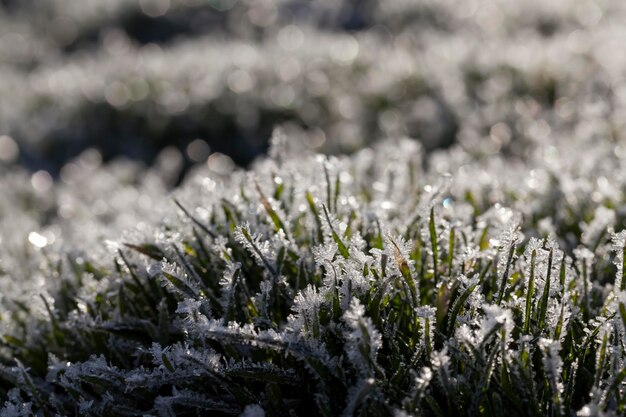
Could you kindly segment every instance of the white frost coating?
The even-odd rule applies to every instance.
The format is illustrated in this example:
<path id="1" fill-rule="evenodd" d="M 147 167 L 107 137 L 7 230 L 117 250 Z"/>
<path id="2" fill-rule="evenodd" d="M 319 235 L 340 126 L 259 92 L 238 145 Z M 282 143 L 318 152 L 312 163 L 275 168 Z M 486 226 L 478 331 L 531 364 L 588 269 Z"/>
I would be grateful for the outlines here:
<path id="1" fill-rule="evenodd" d="M 244 411 L 240 415 L 240 417 L 265 417 L 266 414 L 265 411 L 260 405 L 256 404 L 250 404 L 245 407 Z"/>
<path id="2" fill-rule="evenodd" d="M 41 126 L 66 122 L 75 111 L 106 99 L 122 115 L 157 106 L 166 125 L 176 108 L 206 109 L 227 96 L 237 103 L 235 124 L 249 124 L 267 112 L 294 113 L 311 132 L 276 131 L 269 158 L 258 160 L 250 171 L 227 173 L 227 156 L 214 155 L 173 193 L 186 211 L 172 205 L 156 172 L 144 172 L 129 164 L 99 166 L 98 152 L 81 156 L 63 169 L 58 184 L 42 187 L 27 174 L 1 167 L 0 198 L 0 334 L 7 337 L 0 353 L 5 365 L 38 349 L 51 349 L 62 359 L 50 360 L 47 379 L 34 378 L 40 393 L 55 392 L 54 401 L 78 402 L 62 392 L 86 389 L 82 385 L 105 381 L 78 400 L 79 411 L 95 414 L 145 395 L 146 414 L 176 410 L 176 401 L 193 401 L 200 410 L 218 407 L 212 399 L 237 397 L 232 390 L 205 397 L 187 391 L 195 387 L 219 387 L 251 376 L 275 378 L 281 387 L 306 381 L 310 404 L 339 404 L 330 414 L 340 415 L 346 403 L 358 413 L 385 403 L 411 415 L 430 415 L 429 398 L 464 401 L 459 410 L 488 412 L 479 378 L 489 374 L 491 387 L 520 386 L 519 376 L 535 381 L 536 399 L 519 388 L 520 404 L 541 403 L 540 410 L 552 410 L 550 402 L 567 398 L 560 386 L 581 387 L 564 367 L 599 326 L 603 326 L 592 341 L 599 367 L 589 411 L 598 414 L 624 396 L 624 386 L 611 380 L 624 366 L 624 323 L 621 315 L 624 231 L 608 237 L 623 226 L 626 150 L 620 140 L 624 108 L 623 56 L 611 52 L 624 29 L 618 24 L 624 8 L 616 2 L 531 1 L 530 7 L 499 1 L 488 6 L 431 0 L 375 7 L 371 15 L 394 34 L 394 43 L 377 28 L 344 35 L 316 29 L 314 17 L 306 28 L 275 28 L 281 41 L 215 40 L 200 58 L 196 50 L 208 40 L 174 42 L 165 48 L 136 48 L 117 33 L 102 35 L 108 53 L 35 69 L 26 76 L 6 74 L 0 81 L 0 96 L 16 98 L 0 110 L 0 125 L 19 130 L 20 114 L 32 115 L 32 138 L 42 137 Z M 455 143 L 448 149 L 426 151 L 417 140 L 389 140 L 347 156 L 314 156 L 306 149 L 357 149 L 368 137 L 362 123 L 386 136 L 412 135 L 445 126 L 449 108 L 459 124 Z M 421 27 L 433 47 L 415 55 L 414 27 L 397 37 L 394 32 L 418 6 L 452 20 L 450 31 Z M 98 11 L 96 1 L 55 0 L 49 14 L 113 17 L 123 2 L 109 2 L 107 13 L 77 12 L 76 7 Z M 250 19 L 282 18 L 283 2 L 236 2 L 235 13 Z M 5 409 L 14 414 L 37 407 L 26 383 L 21 392 L 10 391 Z M 532 251 L 536 254 L 528 334 L 521 334 Z M 152 243 L 163 250 L 164 261 L 134 253 L 126 244 Z M 132 91 L 139 79 L 151 87 L 121 107 L 126 88 Z M 31 35 L 33 66 L 50 50 Z M 548 273 L 551 279 L 542 329 L 538 317 Z M 70 341 L 86 351 L 65 359 L 62 347 Z M 38 354 L 28 373 L 46 372 L 45 357 Z M 328 400 L 338 380 L 351 397 Z M 573 359 L 584 379 L 594 372 L 582 358 Z M 25 384 L 20 368 L 10 368 L 2 378 L 8 386 L 15 375 Z M 287 33 L 296 34 L 300 48 L 284 51 Z M 428 221 L 433 208 L 437 251 L 432 248 Z M 180 11 L 197 0 L 169 0 L 172 10 Z M 329 51 L 334 45 L 347 46 L 349 61 Z M 424 84 L 417 97 L 409 95 L 414 79 Z M 252 400 L 243 392 L 244 403 L 228 410 L 236 415 Z M 524 368 L 522 352 L 531 352 L 532 366 Z M 606 358 L 598 353 L 607 334 Z M 273 212 L 285 226 L 277 233 Z M 371 103 L 384 103 L 385 109 L 373 112 Z M 474 291 L 461 301 L 459 297 L 476 284 Z M 258 36 L 276 36 L 270 27 Z M 88 358 L 92 350 L 107 355 Z M 267 391 L 251 393 L 267 399 Z M 142 68 L 131 65 L 140 56 Z"/>
<path id="3" fill-rule="evenodd" d="M 621 288 L 624 284 L 624 249 L 626 246 L 626 230 L 619 231 L 621 232 L 611 234 L 612 248 L 615 253 L 615 258 L 613 262 L 617 269 L 615 281 L 615 287 L 617 291 L 621 291 Z"/>
<path id="4" fill-rule="evenodd" d="M 157 262 L 159 263 L 154 263 L 149 265 L 147 269 L 147 273 L 152 277 L 154 277 L 158 276 L 163 272 L 164 268 L 164 263 L 162 262 Z"/>
<path id="5" fill-rule="evenodd" d="M 380 334 L 373 324 L 370 318 L 364 316 L 365 310 L 363 306 L 356 297 L 351 302 L 349 309 L 344 313 L 343 318 L 344 322 L 349 326 L 350 331 L 347 335 L 347 341 L 346 348 L 349 358 L 355 363 L 360 364 L 357 368 L 362 373 L 367 374 L 372 372 L 372 365 L 375 364 L 377 352 L 382 346 L 382 339 Z"/>
<path id="6" fill-rule="evenodd" d="M 616 219 L 615 211 L 600 204 L 595 211 L 593 220 L 589 223 L 582 223 L 581 226 L 583 232 L 581 241 L 586 245 L 594 245 L 602 233 L 606 230 L 608 226 L 614 224 Z"/>
<path id="7" fill-rule="evenodd" d="M 510 335 L 515 324 L 510 310 L 501 308 L 496 305 L 489 305 L 487 304 L 482 307 L 485 312 L 485 316 L 482 320 L 480 330 L 481 341 L 498 325 L 502 325 L 504 332 L 507 336 Z M 505 335 L 505 341 L 507 340 Z"/>

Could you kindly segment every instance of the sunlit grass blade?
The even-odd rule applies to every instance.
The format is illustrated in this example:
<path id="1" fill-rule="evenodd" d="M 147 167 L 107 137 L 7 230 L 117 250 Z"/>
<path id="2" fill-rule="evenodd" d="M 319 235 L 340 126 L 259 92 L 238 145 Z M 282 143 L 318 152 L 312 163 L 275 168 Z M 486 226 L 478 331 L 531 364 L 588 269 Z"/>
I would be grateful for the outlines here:
<path id="1" fill-rule="evenodd" d="M 436 229 L 434 207 L 432 207 L 430 211 L 429 226 L 429 231 L 431 243 L 432 252 L 433 256 L 433 277 L 435 285 L 438 283 L 438 241 Z"/>
<path id="2" fill-rule="evenodd" d="M 323 209 L 327 223 L 330 229 L 331 233 L 333 239 L 337 245 L 340 253 L 343 257 L 347 259 L 350 257 L 348 249 L 338 234 L 335 230 L 333 226 L 327 209 L 325 205 L 322 205 Z"/>
<path id="3" fill-rule="evenodd" d="M 536 254 L 536 250 L 533 250 L 531 254 L 530 269 L 526 291 L 526 297 L 523 330 L 524 333 L 528 333 L 530 328 L 533 300 L 535 282 L 534 284 L 535 276 Z"/>

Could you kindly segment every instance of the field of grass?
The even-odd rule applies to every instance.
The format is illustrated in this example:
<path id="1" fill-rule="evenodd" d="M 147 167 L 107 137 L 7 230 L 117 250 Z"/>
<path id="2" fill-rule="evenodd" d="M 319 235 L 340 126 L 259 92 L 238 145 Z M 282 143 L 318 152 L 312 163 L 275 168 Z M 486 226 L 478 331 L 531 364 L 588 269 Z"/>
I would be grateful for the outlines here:
<path id="1" fill-rule="evenodd" d="M 620 415 L 624 410 L 626 297 L 623 266 L 625 247 L 623 197 L 623 179 L 605 175 L 625 169 L 613 146 L 595 147 L 595 164 L 588 155 L 567 152 L 571 143 L 540 145 L 525 163 L 512 164 L 497 156 L 487 162 L 472 160 L 459 149 L 432 154 L 430 168 L 424 167 L 421 146 L 410 140 L 385 142 L 347 157 L 322 157 L 294 147 L 283 133 L 276 131 L 270 157 L 258 162 L 253 170 L 220 177 L 203 172 L 168 197 L 155 198 L 147 211 L 159 210 L 159 221 L 140 223 L 133 232 L 97 251 L 86 244 L 77 252 L 49 252 L 45 233 L 28 236 L 33 247 L 23 265 L 2 264 L 6 289 L 2 296 L 2 390 L 7 399 L 5 415 L 75 415 L 194 415 L 198 413 L 265 415 L 503 415 L 529 416 L 546 415 Z M 12 268 L 33 270 L 29 287 L 21 284 Z M 595 191 L 587 198 L 579 191 L 589 187 Z"/>
<path id="2" fill-rule="evenodd" d="M 143 0 L 90 1 L 48 0 L 45 6 L 1 0 L 0 63 L 0 370 L 0 416 L 436 416 L 622 416 L 626 414 L 626 91 L 621 49 L 623 6 L 616 3 L 572 0 L 516 6 L 507 2 L 401 1 L 385 7 L 366 1 L 356 8 L 349 2 L 241 1 Z M 30 45 L 26 54 L 13 43 Z M 204 24 L 190 25 L 193 15 Z"/>

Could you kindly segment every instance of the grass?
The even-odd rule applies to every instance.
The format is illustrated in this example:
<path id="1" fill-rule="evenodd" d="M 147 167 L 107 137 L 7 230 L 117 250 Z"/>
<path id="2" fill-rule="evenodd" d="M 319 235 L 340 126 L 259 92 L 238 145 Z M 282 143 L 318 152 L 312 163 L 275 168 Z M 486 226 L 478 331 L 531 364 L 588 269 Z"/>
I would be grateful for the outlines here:
<path id="1" fill-rule="evenodd" d="M 581 224 L 602 221 L 588 209 L 572 207 L 568 212 L 541 203 L 555 198 L 554 189 L 528 198 L 526 211 L 518 212 L 479 198 L 462 187 L 464 179 L 454 176 L 452 184 L 426 168 L 417 176 L 414 161 L 419 151 L 412 142 L 382 143 L 372 164 L 362 164 L 363 154 L 320 161 L 313 155 L 293 155 L 282 162 L 267 159 L 250 174 L 239 173 L 223 181 L 210 193 L 203 191 L 202 182 L 187 185 L 169 202 L 171 213 L 151 238 L 125 242 L 107 256 L 62 255 L 42 271 L 60 282 L 43 295 L 46 314 L 37 314 L 33 305 L 3 300 L 4 316 L 14 321 L 11 333 L 2 334 L 0 393 L 5 401 L 3 415 L 221 415 L 502 416 L 620 415 L 626 411 L 624 371 L 626 315 L 623 287 L 623 242 L 610 225 L 591 247 L 584 248 Z M 555 233 L 540 233 L 537 221 L 551 214 Z"/>

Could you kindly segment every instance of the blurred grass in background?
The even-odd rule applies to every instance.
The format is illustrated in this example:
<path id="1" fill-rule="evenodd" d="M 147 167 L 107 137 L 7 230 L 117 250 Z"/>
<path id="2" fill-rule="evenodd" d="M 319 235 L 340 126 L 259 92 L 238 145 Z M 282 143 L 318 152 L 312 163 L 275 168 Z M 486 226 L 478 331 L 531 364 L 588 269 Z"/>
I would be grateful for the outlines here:
<path id="1" fill-rule="evenodd" d="M 332 152 L 354 151 L 390 130 L 424 138 L 430 148 L 452 143 L 456 129 L 456 117 L 436 86 L 429 83 L 416 68 L 401 68 L 402 74 L 387 73 L 383 58 L 409 49 L 394 44 L 395 38 L 412 27 L 393 11 L 380 10 L 375 2 L 148 0 L 83 1 L 55 0 L 43 1 L 3 1 L 0 11 L 0 124 L 2 160 L 17 160 L 32 170 L 44 170 L 56 177 L 69 160 L 89 148 L 96 148 L 105 161 L 122 155 L 151 164 L 161 155 L 167 164 L 185 168 L 194 163 L 204 162 L 212 151 L 222 153 L 244 166 L 265 150 L 274 125 L 288 123 L 307 132 L 307 144 Z M 420 15 L 438 14 L 425 9 Z"/>
<path id="2" fill-rule="evenodd" d="M 43 170 L 57 179 L 72 158 L 93 147 L 103 162 L 122 156 L 163 167 L 171 184 L 179 183 L 188 168 L 216 153 L 220 161 L 245 166 L 265 151 L 273 128 L 280 125 L 313 149 L 331 153 L 356 151 L 380 138 L 406 136 L 419 140 L 428 151 L 458 143 L 478 154 L 506 153 L 521 156 L 528 144 L 559 132 L 569 135 L 577 129 L 575 120 L 586 120 L 584 129 L 617 137 L 624 122 L 622 59 L 619 53 L 624 5 L 603 1 L 556 1 L 547 5 L 535 0 L 524 6 L 501 1 L 491 3 L 423 0 L 382 3 L 366 0 L 339 1 L 165 0 L 68 0 L 22 1 L 2 0 L 0 14 L 0 161 L 17 161 L 34 172 Z"/>

